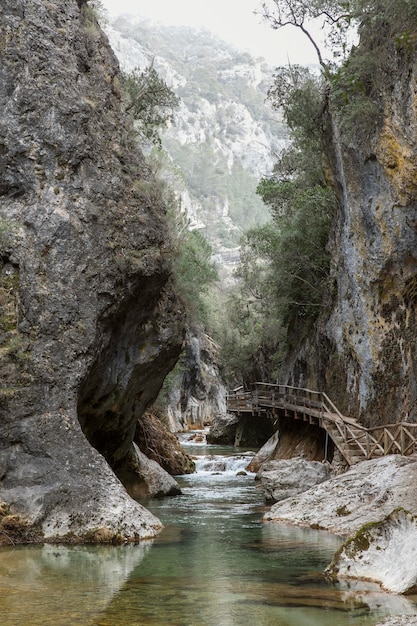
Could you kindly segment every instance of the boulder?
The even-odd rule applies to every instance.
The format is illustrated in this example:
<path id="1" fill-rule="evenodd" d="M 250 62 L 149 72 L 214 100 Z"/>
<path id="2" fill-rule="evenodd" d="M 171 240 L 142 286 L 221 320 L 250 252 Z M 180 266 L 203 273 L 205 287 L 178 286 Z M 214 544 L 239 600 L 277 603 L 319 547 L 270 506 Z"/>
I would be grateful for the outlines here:
<path id="1" fill-rule="evenodd" d="M 257 473 L 259 471 L 263 463 L 273 458 L 279 439 L 279 431 L 276 431 L 258 451 L 248 466 L 248 471 Z"/>
<path id="2" fill-rule="evenodd" d="M 207 434 L 206 438 L 208 444 L 233 445 L 235 440 L 237 427 L 240 420 L 239 416 L 229 413 L 225 413 L 221 414 L 218 414 L 214 419 Z"/>
<path id="3" fill-rule="evenodd" d="M 347 472 L 296 496 L 274 504 L 269 512 L 264 515 L 265 521 L 282 521 L 299 525 L 325 529 L 341 536 L 349 536 L 356 532 L 366 523 L 380 520 L 397 508 L 403 507 L 417 515 L 417 462 L 415 458 L 402 457 L 398 455 L 391 455 L 382 458 L 361 462 L 351 467 Z"/>
<path id="4" fill-rule="evenodd" d="M 326 464 L 316 461 L 311 461 L 301 458 L 294 458 L 296 459 L 270 461 L 262 465 L 256 476 L 259 481 L 266 500 L 277 502 L 296 495 L 303 492 L 320 483 L 330 478 L 330 467 Z"/>
<path id="5" fill-rule="evenodd" d="M 383 520 L 364 525 L 355 535 L 344 543 L 325 572 L 327 576 L 333 579 L 348 578 L 356 578 L 377 581 L 387 591 L 398 593 L 412 593 L 417 591 L 417 517 L 400 508 L 394 511 Z"/>
<path id="6" fill-rule="evenodd" d="M 132 454 L 130 462 L 124 471 L 123 481 L 130 495 L 137 500 L 182 494 L 178 484 L 172 476 L 167 472 L 155 461 L 149 458 L 140 450 L 136 444 L 133 444 L 134 454 Z"/>

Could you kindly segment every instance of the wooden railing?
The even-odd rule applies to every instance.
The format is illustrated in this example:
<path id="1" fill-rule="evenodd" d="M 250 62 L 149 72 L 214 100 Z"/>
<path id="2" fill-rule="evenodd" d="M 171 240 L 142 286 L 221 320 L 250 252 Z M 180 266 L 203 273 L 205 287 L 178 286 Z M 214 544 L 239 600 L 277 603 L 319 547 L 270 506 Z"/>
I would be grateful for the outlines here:
<path id="1" fill-rule="evenodd" d="M 417 451 L 417 424 L 402 422 L 369 428 L 363 426 L 353 418 L 342 415 L 335 405 L 324 392 L 276 384 L 258 382 L 253 384 L 251 391 L 245 391 L 241 386 L 228 394 L 227 403 L 227 411 L 242 414 L 250 414 L 254 415 L 279 410 L 285 411 L 288 416 L 296 417 L 300 415 L 308 416 L 310 420 L 326 430 L 339 448 L 343 445 L 362 460 L 390 454 L 409 455 Z"/>

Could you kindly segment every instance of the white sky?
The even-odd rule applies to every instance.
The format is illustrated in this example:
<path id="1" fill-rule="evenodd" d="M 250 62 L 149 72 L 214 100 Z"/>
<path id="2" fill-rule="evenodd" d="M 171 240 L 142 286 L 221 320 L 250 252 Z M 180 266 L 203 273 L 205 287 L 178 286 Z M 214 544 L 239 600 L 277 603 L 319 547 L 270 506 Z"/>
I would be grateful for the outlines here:
<path id="1" fill-rule="evenodd" d="M 102 0 L 103 4 L 112 16 L 124 13 L 143 16 L 168 25 L 176 25 L 203 26 L 241 50 L 249 50 L 254 56 L 264 56 L 270 65 L 275 66 L 290 63 L 300 64 L 316 63 L 317 59 L 313 47 L 297 29 L 290 27 L 276 32 L 263 21 L 261 16 L 253 14 L 256 10 L 261 11 L 261 0 Z"/>

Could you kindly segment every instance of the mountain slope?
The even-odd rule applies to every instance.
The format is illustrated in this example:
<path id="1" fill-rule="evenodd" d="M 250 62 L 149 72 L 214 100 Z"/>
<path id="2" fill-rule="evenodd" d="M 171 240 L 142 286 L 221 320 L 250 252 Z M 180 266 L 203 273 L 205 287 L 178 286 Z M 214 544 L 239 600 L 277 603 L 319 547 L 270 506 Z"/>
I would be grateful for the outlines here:
<path id="1" fill-rule="evenodd" d="M 252 225 L 263 223 L 268 219 L 268 212 L 256 192 L 256 186 L 261 176 L 267 175 L 272 170 L 274 154 L 282 149 L 287 140 L 286 130 L 276 113 L 269 108 L 265 101 L 268 88 L 272 80 L 272 72 L 262 58 L 256 59 L 245 53 L 239 52 L 207 31 L 183 27 L 167 27 L 129 17 L 118 17 L 107 29 L 111 44 L 125 70 L 129 71 L 136 67 L 143 68 L 152 63 L 162 77 L 182 99 L 176 118 L 176 123 L 163 134 L 163 145 L 182 172 L 187 190 L 182 197 L 183 207 L 191 219 L 192 227 L 202 229 L 216 250 L 236 247 L 242 232 Z"/>

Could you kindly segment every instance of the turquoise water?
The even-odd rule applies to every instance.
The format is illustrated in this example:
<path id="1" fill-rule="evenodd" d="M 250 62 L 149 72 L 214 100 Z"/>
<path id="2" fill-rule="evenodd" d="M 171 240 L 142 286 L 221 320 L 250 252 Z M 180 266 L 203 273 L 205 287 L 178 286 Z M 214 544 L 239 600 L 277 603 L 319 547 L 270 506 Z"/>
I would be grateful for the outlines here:
<path id="1" fill-rule="evenodd" d="M 374 626 L 381 618 L 398 613 L 415 613 L 417 598 L 382 593 L 377 586 L 366 584 L 335 586 L 325 581 L 321 573 L 339 545 L 339 539 L 323 532 L 262 523 L 263 499 L 251 476 L 236 476 L 236 472 L 247 464 L 247 457 L 224 458 L 225 450 L 201 446 L 191 450 L 201 455 L 212 454 L 213 458 L 200 458 L 198 474 L 179 478 L 184 495 L 151 502 L 148 506 L 167 526 L 156 540 L 136 546 L 113 547 L 59 546 L 21 547 L 0 550 L 0 626 L 76 625 L 91 626 L 339 626 Z"/>

